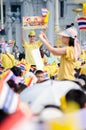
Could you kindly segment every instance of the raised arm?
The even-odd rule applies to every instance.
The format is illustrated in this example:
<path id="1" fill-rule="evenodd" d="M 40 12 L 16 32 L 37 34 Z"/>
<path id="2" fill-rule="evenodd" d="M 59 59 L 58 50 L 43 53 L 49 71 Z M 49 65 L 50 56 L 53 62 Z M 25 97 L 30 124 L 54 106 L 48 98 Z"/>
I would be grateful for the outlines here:
<path id="1" fill-rule="evenodd" d="M 65 47 L 61 48 L 55 48 L 50 44 L 48 39 L 45 34 L 46 33 L 41 32 L 39 35 L 39 37 L 44 44 L 48 50 L 49 51 L 55 55 L 62 55 L 66 54 L 66 48 Z"/>

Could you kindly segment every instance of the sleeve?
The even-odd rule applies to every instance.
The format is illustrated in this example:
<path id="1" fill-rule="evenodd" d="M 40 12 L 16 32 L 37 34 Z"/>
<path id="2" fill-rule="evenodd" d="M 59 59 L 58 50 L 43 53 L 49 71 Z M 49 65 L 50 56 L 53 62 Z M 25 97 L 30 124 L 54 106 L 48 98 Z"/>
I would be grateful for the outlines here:
<path id="1" fill-rule="evenodd" d="M 23 45 L 24 48 L 27 48 L 27 44 L 26 41 Z"/>
<path id="2" fill-rule="evenodd" d="M 69 60 L 74 60 L 74 51 L 73 47 L 66 47 L 66 58 Z"/>
<path id="3" fill-rule="evenodd" d="M 43 44 L 42 43 L 39 39 L 37 42 L 37 43 L 39 47 Z"/>

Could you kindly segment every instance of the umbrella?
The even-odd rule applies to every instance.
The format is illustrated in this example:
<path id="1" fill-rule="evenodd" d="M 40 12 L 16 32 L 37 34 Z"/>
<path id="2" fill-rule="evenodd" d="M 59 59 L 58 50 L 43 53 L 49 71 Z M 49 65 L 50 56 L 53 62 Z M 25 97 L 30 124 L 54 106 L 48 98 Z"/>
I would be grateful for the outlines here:
<path id="1" fill-rule="evenodd" d="M 27 103 L 28 103 L 30 107 L 32 112 L 34 113 L 38 113 L 43 107 L 44 106 L 48 104 L 54 104 L 59 106 L 60 104 L 60 98 L 66 94 L 70 89 L 80 89 L 80 86 L 74 82 L 72 81 L 66 81 L 68 80 L 63 81 L 47 80 L 48 81 L 44 81 L 43 83 L 36 84 L 30 87 L 25 89 L 20 95 L 21 100 L 22 100 Z"/>

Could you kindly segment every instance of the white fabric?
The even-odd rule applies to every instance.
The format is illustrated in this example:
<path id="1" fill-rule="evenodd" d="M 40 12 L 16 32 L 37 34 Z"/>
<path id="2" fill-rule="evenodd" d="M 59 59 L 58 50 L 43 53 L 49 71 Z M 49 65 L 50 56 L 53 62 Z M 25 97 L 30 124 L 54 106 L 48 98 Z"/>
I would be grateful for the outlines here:
<path id="1" fill-rule="evenodd" d="M 47 81 L 46 81 L 42 83 L 37 84 L 28 88 L 23 91 L 20 95 L 21 100 L 27 103 L 29 103 L 29 105 L 31 109 L 31 110 L 33 113 L 37 113 L 40 112 L 45 105 L 50 104 L 60 105 L 60 100 L 61 96 L 63 96 L 70 90 L 75 88 L 76 89 L 80 89 L 79 85 L 71 81 L 59 81 L 49 80 Z"/>
<path id="2" fill-rule="evenodd" d="M 43 70 L 43 66 L 44 68 L 42 60 L 39 50 L 40 49 L 34 49 L 32 52 L 32 54 L 34 58 L 36 65 L 37 69 L 39 70 Z"/>
<path id="3" fill-rule="evenodd" d="M 74 54 L 76 61 L 78 59 L 81 53 L 81 49 L 79 40 L 76 38 L 75 37 L 74 44 L 74 52 L 75 50 Z"/>

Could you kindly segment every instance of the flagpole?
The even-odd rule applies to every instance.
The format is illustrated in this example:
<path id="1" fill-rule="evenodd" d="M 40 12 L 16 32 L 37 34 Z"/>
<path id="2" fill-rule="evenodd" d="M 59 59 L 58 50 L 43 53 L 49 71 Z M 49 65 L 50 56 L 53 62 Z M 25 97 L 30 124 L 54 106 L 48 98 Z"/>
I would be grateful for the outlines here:
<path id="1" fill-rule="evenodd" d="M 4 25 L 3 14 L 3 0 L 1 0 L 1 28 L 4 29 Z"/>
<path id="2" fill-rule="evenodd" d="M 59 21 L 59 14 L 58 16 L 59 8 L 59 0 L 56 0 L 55 5 L 56 3 L 56 13 L 55 26 L 55 31 L 59 31 L 60 30 Z"/>

